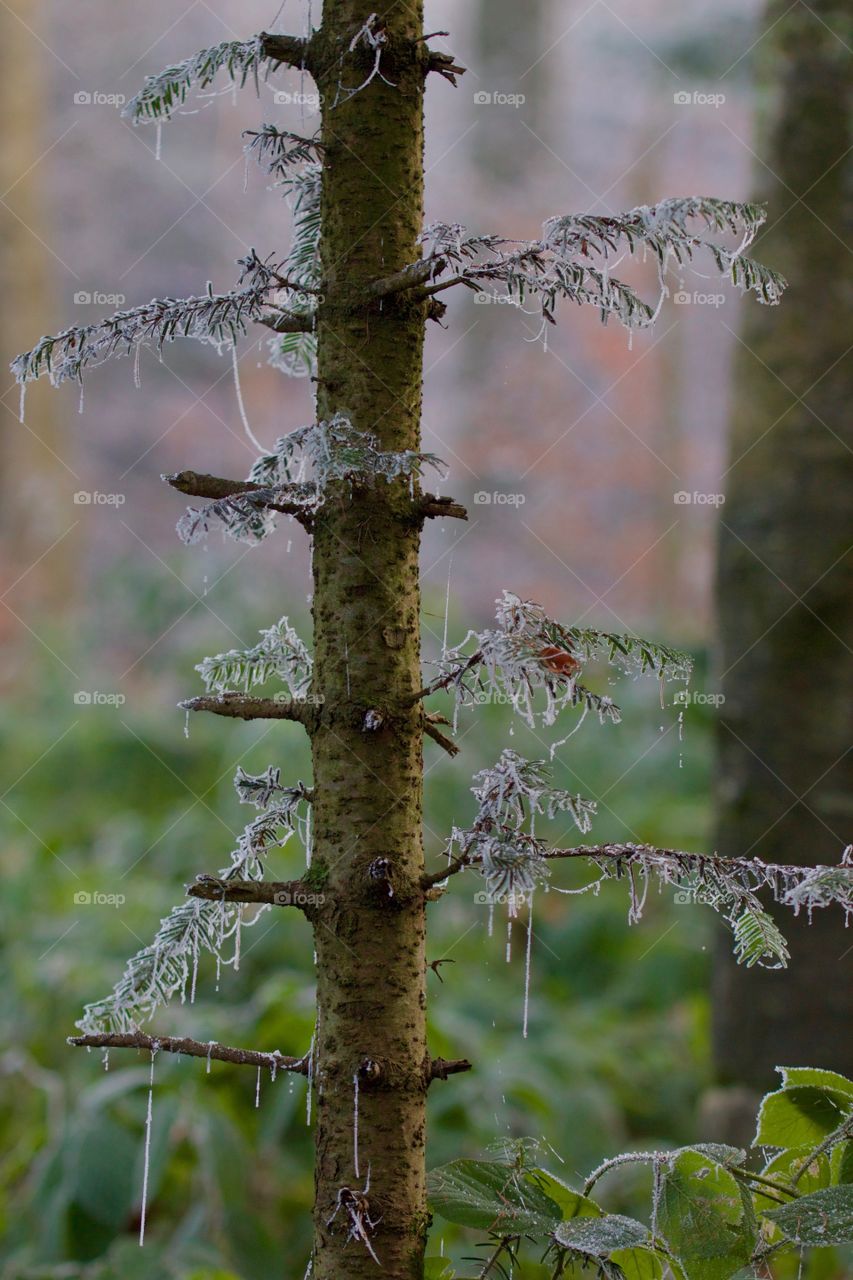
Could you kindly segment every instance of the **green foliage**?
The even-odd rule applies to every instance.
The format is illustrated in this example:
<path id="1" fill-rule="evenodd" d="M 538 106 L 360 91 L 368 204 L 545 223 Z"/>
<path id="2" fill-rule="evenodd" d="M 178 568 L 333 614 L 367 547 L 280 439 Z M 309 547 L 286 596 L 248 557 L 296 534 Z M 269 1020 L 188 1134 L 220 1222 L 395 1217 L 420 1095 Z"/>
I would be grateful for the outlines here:
<path id="1" fill-rule="evenodd" d="M 780 1148 L 758 1171 L 739 1149 L 712 1143 L 659 1152 L 629 1152 L 606 1161 L 587 1179 L 586 1193 L 606 1174 L 629 1165 L 647 1164 L 653 1176 L 647 1224 L 607 1210 L 587 1194 L 565 1187 L 563 1196 L 534 1199 L 554 1186 L 554 1178 L 527 1161 L 536 1144 L 516 1144 L 519 1158 L 502 1162 L 465 1160 L 432 1171 L 429 1183 L 430 1205 L 444 1220 L 487 1232 L 497 1254 L 516 1259 L 522 1246 L 543 1247 L 553 1280 L 588 1265 L 601 1280 L 659 1280 L 665 1273 L 679 1280 L 731 1280 L 735 1277 L 763 1274 L 767 1260 L 804 1247 L 821 1250 L 853 1244 L 853 1184 L 847 1178 L 853 1141 L 853 1082 L 832 1072 L 799 1068 L 783 1070 L 783 1087 L 763 1100 L 756 1145 Z"/>

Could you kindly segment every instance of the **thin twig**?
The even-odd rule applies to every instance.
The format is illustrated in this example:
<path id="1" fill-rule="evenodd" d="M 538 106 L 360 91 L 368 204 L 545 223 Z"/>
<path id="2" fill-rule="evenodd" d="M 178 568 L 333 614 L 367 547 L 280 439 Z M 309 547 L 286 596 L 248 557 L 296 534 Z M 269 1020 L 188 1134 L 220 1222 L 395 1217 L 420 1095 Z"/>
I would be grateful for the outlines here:
<path id="1" fill-rule="evenodd" d="M 185 1037 L 167 1036 L 157 1037 L 138 1031 L 133 1033 L 97 1033 L 68 1037 L 67 1042 L 73 1046 L 92 1048 L 126 1048 L 156 1052 L 163 1051 L 190 1057 L 222 1061 L 237 1065 L 247 1065 L 308 1075 L 308 1054 L 301 1058 L 285 1057 L 277 1051 L 265 1052 L 226 1046 L 214 1041 L 204 1042 Z"/>

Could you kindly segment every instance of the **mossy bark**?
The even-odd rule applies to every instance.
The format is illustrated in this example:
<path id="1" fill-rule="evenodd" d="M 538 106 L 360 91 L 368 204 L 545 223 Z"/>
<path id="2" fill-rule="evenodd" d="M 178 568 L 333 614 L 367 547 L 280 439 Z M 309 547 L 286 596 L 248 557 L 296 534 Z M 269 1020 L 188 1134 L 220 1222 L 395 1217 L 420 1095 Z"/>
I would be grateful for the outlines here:
<path id="1" fill-rule="evenodd" d="M 318 516 L 314 533 L 314 598 L 315 690 L 323 705 L 312 737 L 315 793 L 313 866 L 324 881 L 324 904 L 315 917 L 318 1012 L 315 1077 L 317 1100 L 314 1280 L 356 1280 L 377 1275 L 377 1266 L 362 1240 L 348 1240 L 353 1212 L 364 1212 L 363 1225 L 388 1280 L 422 1277 L 427 1215 L 425 1197 L 425 1108 L 428 1074 L 425 1016 L 425 905 L 422 890 L 422 712 L 405 701 L 420 685 L 418 531 L 406 482 L 333 497 Z M 357 429 L 374 433 L 385 450 L 418 448 L 425 304 L 405 294 L 364 304 L 362 288 L 417 259 L 423 200 L 423 100 L 425 69 L 421 4 L 401 0 L 381 12 L 386 43 L 380 75 L 350 97 L 374 64 L 371 50 L 349 51 L 350 41 L 374 11 L 369 0 L 325 0 L 323 25 L 312 46 L 312 68 L 323 98 L 324 164 L 321 249 L 325 296 L 318 333 L 318 418 L 345 412 Z M 356 1169 L 354 1122 L 356 1076 L 358 1080 L 359 1137 Z M 360 1211 L 349 1198 L 364 1189 L 369 1172 L 369 1190 Z"/>
<path id="2" fill-rule="evenodd" d="M 852 516 L 853 452 L 849 405 L 853 396 L 847 320 L 851 282 L 850 40 L 853 33 L 848 9 L 829 0 L 790 7 L 774 0 L 765 16 L 768 117 L 758 146 L 760 195 L 770 203 L 768 231 L 761 238 L 761 258 L 783 272 L 791 284 L 780 308 L 748 308 L 739 352 L 727 500 L 722 512 L 718 587 L 723 705 L 719 735 L 719 853 L 801 863 L 836 862 L 851 831 L 853 780 L 851 705 L 853 606 Z M 853 1015 L 848 969 L 851 939 L 840 913 L 831 908 L 813 917 L 779 921 L 793 946 L 788 972 L 736 971 L 727 943 L 721 942 L 715 967 L 714 1048 L 718 1077 L 764 1088 L 773 1081 L 776 1063 L 805 1063 L 853 1072 L 853 1039 L 839 1033 Z"/>

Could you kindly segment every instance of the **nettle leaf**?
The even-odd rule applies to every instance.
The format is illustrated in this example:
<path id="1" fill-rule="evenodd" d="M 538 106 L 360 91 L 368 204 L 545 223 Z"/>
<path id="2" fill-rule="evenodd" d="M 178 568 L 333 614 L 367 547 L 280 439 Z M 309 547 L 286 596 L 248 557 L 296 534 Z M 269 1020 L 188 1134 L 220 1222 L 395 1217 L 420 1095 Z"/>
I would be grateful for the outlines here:
<path id="1" fill-rule="evenodd" d="M 781 1067 L 776 1069 L 782 1074 L 782 1087 L 809 1085 L 827 1088 L 848 1094 L 853 1101 L 853 1082 L 842 1074 L 824 1069 L 796 1067 Z"/>
<path id="2" fill-rule="evenodd" d="M 461 1159 L 440 1167 L 430 1172 L 427 1182 L 430 1205 L 435 1212 L 448 1221 L 505 1235 L 531 1232 L 549 1235 L 560 1223 L 561 1209 L 544 1191 L 521 1172 L 502 1163 Z"/>
<path id="3" fill-rule="evenodd" d="M 853 1111 L 853 1096 L 838 1089 L 812 1085 L 796 1085 L 768 1094 L 762 1102 L 758 1118 L 758 1128 L 753 1144 L 787 1148 L 815 1146 L 836 1130 Z"/>
<path id="4" fill-rule="evenodd" d="M 686 1280 L 682 1272 L 667 1258 L 650 1247 L 640 1246 L 635 1248 L 618 1250 L 611 1253 L 610 1261 L 620 1268 L 626 1280 L 661 1280 L 665 1273 L 677 1280 Z"/>
<path id="5" fill-rule="evenodd" d="M 803 1245 L 826 1246 L 853 1242 L 853 1185 L 828 1187 L 802 1197 L 776 1209 L 765 1211 L 763 1216 L 771 1220 L 790 1241 Z"/>
<path id="6" fill-rule="evenodd" d="M 828 1186 L 833 1180 L 828 1156 L 824 1154 L 814 1158 L 814 1146 L 804 1146 L 799 1148 L 785 1149 L 777 1153 L 764 1167 L 761 1172 L 765 1176 L 784 1183 L 792 1183 L 796 1177 L 796 1190 L 801 1194 L 808 1194 Z M 771 1196 L 766 1196 L 760 1187 L 756 1186 L 753 1190 L 755 1204 L 761 1213 L 766 1208 L 775 1208 L 777 1203 Z"/>
<path id="7" fill-rule="evenodd" d="M 565 1221 L 581 1217 L 600 1217 L 603 1211 L 594 1201 L 569 1187 L 564 1181 L 552 1173 L 542 1168 L 537 1168 L 531 1171 L 531 1175 L 541 1188 L 558 1206 Z"/>
<path id="8" fill-rule="evenodd" d="M 657 1229 L 690 1280 L 727 1280 L 750 1261 L 756 1238 L 756 1225 L 749 1198 L 730 1171 L 721 1164 L 696 1150 L 684 1150 L 673 1157 L 662 1169 L 660 1193 L 657 1205 Z"/>
<path id="9" fill-rule="evenodd" d="M 649 1229 L 636 1220 L 617 1214 L 606 1214 L 596 1218 L 588 1217 L 561 1223 L 553 1234 L 554 1241 L 559 1248 L 567 1250 L 569 1258 L 577 1261 L 582 1265 L 591 1262 L 599 1266 L 599 1274 L 620 1278 L 624 1272 L 620 1263 L 612 1256 L 619 1251 L 634 1251 L 638 1245 L 649 1241 Z M 635 1266 L 635 1275 L 643 1275 L 637 1271 Z M 608 1268 L 607 1263 L 615 1264 Z"/>

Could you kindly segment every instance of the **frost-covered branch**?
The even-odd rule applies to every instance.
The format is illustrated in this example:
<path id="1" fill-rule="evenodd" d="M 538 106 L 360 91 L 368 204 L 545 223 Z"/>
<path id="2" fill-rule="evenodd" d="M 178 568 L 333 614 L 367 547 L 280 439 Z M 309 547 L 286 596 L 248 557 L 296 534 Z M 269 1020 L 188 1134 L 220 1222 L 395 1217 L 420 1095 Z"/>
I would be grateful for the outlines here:
<path id="1" fill-rule="evenodd" d="M 215 901 L 193 897 L 177 906 L 161 922 L 153 942 L 132 956 L 111 995 L 86 1007 L 78 1028 L 87 1036 L 115 1033 L 122 1035 L 137 1034 L 139 1022 L 178 994 L 194 1003 L 201 951 L 208 951 L 216 958 L 217 972 L 223 963 L 239 969 L 242 929 L 256 924 L 269 907 L 261 902 L 253 915 L 247 915 L 242 901 L 230 902 L 221 890 L 222 883 L 263 882 L 265 863 L 272 851 L 283 846 L 295 833 L 310 850 L 310 823 L 306 810 L 313 793 L 301 783 L 289 788 L 281 784 L 279 770 L 272 767 L 256 778 L 239 769 L 234 781 L 240 800 L 259 809 L 258 815 L 244 828 L 231 855 L 230 865 L 219 872 L 220 892 Z"/>
<path id="2" fill-rule="evenodd" d="M 147 344 L 160 353 L 166 344 L 181 338 L 200 340 L 221 347 L 231 347 L 245 334 L 250 323 L 265 323 L 270 309 L 269 293 L 281 288 L 275 278 L 254 272 L 248 287 L 216 295 L 210 286 L 206 295 L 181 299 L 156 299 L 135 308 L 118 312 L 92 325 L 69 328 L 55 335 L 42 337 L 32 350 L 16 357 L 10 368 L 21 385 L 46 375 L 55 387 L 68 380 L 81 381 L 85 370 L 99 365 L 112 358 L 128 356 Z M 285 325 L 298 332 L 310 331 L 314 322 L 310 315 L 289 314 L 277 309 L 274 318 L 277 326 Z"/>
<path id="3" fill-rule="evenodd" d="M 203 508 L 189 507 L 178 526 L 182 541 L 191 544 L 205 538 L 214 520 L 237 540 L 255 542 L 266 536 L 273 526 L 263 513 L 268 511 L 293 516 L 308 529 L 312 527 L 316 495 L 313 486 L 305 484 L 273 488 L 249 480 L 238 481 L 190 471 L 161 476 L 171 487 L 184 494 L 211 499 L 211 503 Z"/>
<path id="4" fill-rule="evenodd" d="M 282 130 L 271 124 L 263 123 L 260 130 L 245 130 L 243 136 L 249 139 L 244 148 L 247 155 L 253 155 L 259 164 L 266 173 L 280 180 L 288 176 L 289 169 L 294 165 L 315 163 L 324 149 L 319 139 L 309 139 L 287 130 Z"/>
<path id="5" fill-rule="evenodd" d="M 261 638 L 258 644 L 247 650 L 233 650 L 206 658 L 196 666 L 208 693 L 216 695 L 215 701 L 228 701 L 239 688 L 246 694 L 254 686 L 275 678 L 285 685 L 287 697 L 274 699 L 276 704 L 285 707 L 291 701 L 304 706 L 309 693 L 313 667 L 313 661 L 306 645 L 291 626 L 287 618 L 283 617 L 275 625 L 260 632 Z M 227 709 L 219 714 L 229 714 Z M 277 718 L 289 718 L 284 714 Z"/>
<path id="6" fill-rule="evenodd" d="M 66 1042 L 73 1046 L 107 1049 L 111 1048 L 146 1050 L 155 1054 L 161 1051 L 185 1056 L 226 1062 L 232 1064 L 266 1068 L 274 1075 L 280 1070 L 308 1076 L 310 1065 L 309 1055 L 299 1058 L 284 1056 L 277 1051 L 269 1052 L 230 1047 L 214 1041 L 204 1042 L 185 1037 L 149 1035 L 139 1031 L 125 1033 L 92 1033 L 69 1037 Z"/>
<path id="7" fill-rule="evenodd" d="M 412 451 L 382 451 L 376 436 L 356 430 L 345 416 L 337 413 L 333 418 L 306 426 L 278 439 L 273 451 L 257 459 L 245 484 L 186 473 L 175 486 L 186 492 L 207 488 L 216 495 L 214 502 L 202 509 L 190 508 L 177 526 L 182 540 L 190 544 L 204 538 L 215 521 L 233 538 L 252 543 L 263 540 L 275 528 L 272 512 L 291 513 L 309 528 L 326 501 L 330 485 L 343 484 L 350 489 L 403 479 L 409 482 L 411 520 L 418 522 L 429 516 L 467 518 L 465 509 L 449 498 L 415 494 L 415 484 L 428 466 L 442 473 L 445 465 L 435 454 Z"/>
<path id="8" fill-rule="evenodd" d="M 614 314 L 626 327 L 645 327 L 653 323 L 669 290 L 665 279 L 671 263 L 683 268 L 699 253 L 707 253 L 717 270 L 743 291 L 753 291 L 761 303 L 777 304 L 785 285 L 783 276 L 744 255 L 766 217 L 763 206 L 699 197 L 666 199 L 653 206 L 641 206 L 619 216 L 579 215 L 557 216 L 546 220 L 540 240 L 516 241 L 493 235 L 470 235 L 461 224 L 437 223 L 424 230 L 422 241 L 429 249 L 429 258 L 409 269 L 413 271 L 431 259 L 436 265 L 433 275 L 439 280 L 424 291 L 433 294 L 461 284 L 479 293 L 489 284 L 501 285 L 507 297 L 522 307 L 531 298 L 539 303 L 544 320 L 553 321 L 558 300 L 598 306 L 604 323 Z M 610 275 L 613 267 L 625 256 L 653 258 L 658 270 L 660 293 L 655 305 L 645 302 L 632 287 Z M 738 239 L 730 249 L 710 236 L 728 234 Z M 453 272 L 447 279 L 439 279 L 446 269 Z"/>
<path id="9" fill-rule="evenodd" d="M 736 959 L 747 966 L 784 967 L 789 957 L 785 939 L 773 917 L 764 909 L 758 895 L 766 891 L 775 903 L 793 909 L 794 914 L 838 904 L 848 921 L 853 915 L 853 845 L 844 852 L 840 865 L 811 867 L 766 863 L 758 859 L 728 858 L 631 843 L 552 849 L 522 825 L 524 804 L 530 814 L 541 811 L 542 797 L 551 795 L 546 789 L 531 795 L 531 779 L 541 788 L 547 781 L 541 762 L 507 761 L 505 752 L 495 768 L 476 776 L 481 785 L 472 789 L 480 801 L 480 812 L 471 829 L 454 832 L 448 844 L 448 856 L 459 850 L 444 871 L 424 878 L 426 889 L 470 867 L 484 876 L 491 899 L 523 897 L 548 878 L 550 860 L 583 860 L 599 870 L 599 877 L 574 892 L 596 891 L 606 879 L 625 880 L 630 890 L 629 923 L 636 923 L 642 918 L 651 882 L 675 888 L 685 901 L 709 905 L 732 929 Z M 502 809 L 513 814 L 510 823 L 501 817 Z"/>
<path id="10" fill-rule="evenodd" d="M 167 121 L 177 109 L 184 105 L 191 90 L 203 91 L 209 88 L 222 71 L 233 86 L 242 87 L 251 79 L 259 89 L 260 76 L 283 65 L 309 69 L 309 41 L 295 37 L 261 33 L 245 41 L 226 41 L 198 52 L 191 57 L 160 72 L 147 77 L 140 92 L 128 102 L 122 113 L 136 124 Z"/>
<path id="11" fill-rule="evenodd" d="M 587 662 L 601 658 L 631 677 L 649 673 L 663 680 L 688 678 L 692 660 L 682 652 L 635 637 L 564 625 L 550 618 L 541 606 L 505 591 L 497 603 L 497 629 L 469 633 L 461 644 L 447 650 L 437 662 L 439 676 L 413 696 L 414 701 L 444 689 L 453 695 L 456 709 L 493 700 L 508 703 L 532 729 L 539 718 L 545 726 L 553 724 L 560 712 L 569 707 L 581 707 L 585 716 L 592 709 L 602 721 L 620 722 L 620 711 L 609 697 L 592 692 L 577 679 Z M 544 694 L 544 707 L 536 695 Z"/>

